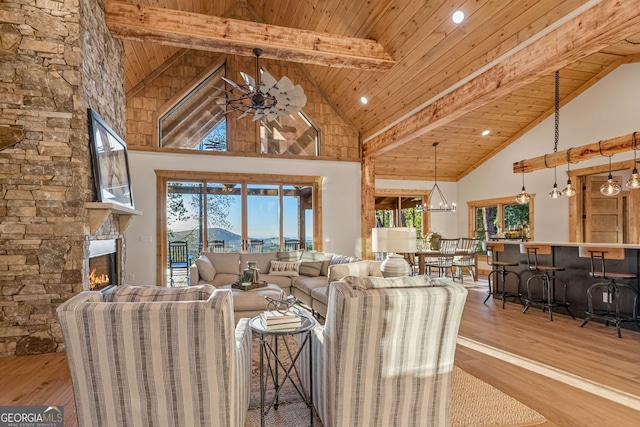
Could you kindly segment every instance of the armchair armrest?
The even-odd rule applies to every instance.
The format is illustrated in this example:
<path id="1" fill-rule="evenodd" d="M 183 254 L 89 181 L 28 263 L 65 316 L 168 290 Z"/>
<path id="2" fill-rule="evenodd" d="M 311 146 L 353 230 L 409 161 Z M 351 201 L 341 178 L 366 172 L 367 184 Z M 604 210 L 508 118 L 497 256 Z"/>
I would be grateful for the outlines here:
<path id="1" fill-rule="evenodd" d="M 252 367 L 252 331 L 250 327 L 248 318 L 242 318 L 238 323 L 235 330 L 236 357 L 236 376 L 235 380 L 238 388 L 245 391 L 239 395 L 247 398 L 239 402 L 238 409 L 241 413 L 246 413 L 248 410 L 250 399 Z"/>

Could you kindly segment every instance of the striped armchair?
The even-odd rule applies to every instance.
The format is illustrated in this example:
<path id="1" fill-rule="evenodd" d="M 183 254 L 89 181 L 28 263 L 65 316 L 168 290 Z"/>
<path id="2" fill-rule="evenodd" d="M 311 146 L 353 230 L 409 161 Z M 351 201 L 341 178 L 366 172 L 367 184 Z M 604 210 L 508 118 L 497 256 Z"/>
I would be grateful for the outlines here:
<path id="1" fill-rule="evenodd" d="M 325 427 L 390 426 L 448 426 L 451 383 L 457 334 L 467 293 L 465 288 L 449 279 L 430 279 L 426 276 L 397 278 L 347 277 L 330 285 L 328 310 L 325 325 L 316 327 L 312 333 L 314 405 Z M 309 385 L 308 361 L 306 353 L 299 366 L 303 371 L 303 381 Z"/>
<path id="2" fill-rule="evenodd" d="M 123 286 L 110 293 L 82 292 L 60 305 L 57 311 L 62 330 L 73 383 L 79 426 L 222 426 L 243 427 L 250 398 L 251 354 L 251 331 L 245 318 L 235 328 L 231 291 L 216 290 L 210 285 L 179 289 Z"/>

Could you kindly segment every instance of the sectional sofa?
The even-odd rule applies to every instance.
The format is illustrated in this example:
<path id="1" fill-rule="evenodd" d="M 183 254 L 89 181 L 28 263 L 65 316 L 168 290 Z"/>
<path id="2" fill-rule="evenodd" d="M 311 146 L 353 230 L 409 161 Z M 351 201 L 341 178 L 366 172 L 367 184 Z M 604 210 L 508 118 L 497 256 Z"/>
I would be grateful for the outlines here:
<path id="1" fill-rule="evenodd" d="M 203 252 L 190 268 L 190 285 L 210 284 L 218 288 L 229 288 L 231 284 L 235 283 L 249 261 L 254 261 L 260 272 L 260 279 L 278 286 L 286 293 L 294 296 L 320 316 L 326 316 L 329 283 L 347 276 L 373 276 L 382 277 L 380 270 L 381 262 L 365 260 L 337 254 L 299 250 L 301 251 L 257 253 L 223 253 Z M 237 315 L 247 317 L 255 315 L 249 307 L 235 307 Z M 234 295 L 241 295 L 243 291 L 234 291 Z M 258 293 L 259 298 L 263 298 L 262 294 Z M 264 292 L 270 292 L 268 287 Z"/>

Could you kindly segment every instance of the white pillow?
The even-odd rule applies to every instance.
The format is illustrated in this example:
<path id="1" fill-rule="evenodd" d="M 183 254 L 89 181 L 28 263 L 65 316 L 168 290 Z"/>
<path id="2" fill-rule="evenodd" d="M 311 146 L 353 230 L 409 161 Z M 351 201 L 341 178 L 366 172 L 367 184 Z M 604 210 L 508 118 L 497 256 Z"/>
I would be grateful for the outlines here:
<path id="1" fill-rule="evenodd" d="M 200 276 L 204 281 L 209 282 L 213 281 L 216 274 L 215 268 L 208 257 L 204 255 L 202 255 L 197 259 L 195 261 Z"/>
<path id="2" fill-rule="evenodd" d="M 299 276 L 300 261 L 278 261 L 272 260 L 270 263 L 270 269 L 268 274 L 275 276 L 286 276 L 290 277 Z"/>

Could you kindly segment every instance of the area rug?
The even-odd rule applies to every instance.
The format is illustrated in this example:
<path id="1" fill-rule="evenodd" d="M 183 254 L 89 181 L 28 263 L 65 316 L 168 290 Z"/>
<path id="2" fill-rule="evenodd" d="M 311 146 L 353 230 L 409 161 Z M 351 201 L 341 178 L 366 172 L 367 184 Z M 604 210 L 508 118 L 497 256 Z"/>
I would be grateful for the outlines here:
<path id="1" fill-rule="evenodd" d="M 546 422 L 545 418 L 540 414 L 494 387 L 457 367 L 454 367 L 451 402 L 451 427 L 514 427 L 533 426 Z M 309 426 L 309 410 L 293 387 L 287 382 L 280 395 L 280 404 L 277 411 L 271 410 L 265 420 L 267 426 L 280 427 Z M 254 336 L 253 347 L 253 377 L 250 407 L 244 427 L 260 427 L 259 360 L 259 352 L 258 341 Z M 323 427 L 320 420 L 314 410 L 314 426 Z M 279 351 L 281 355 L 285 349 L 280 346 Z"/>

